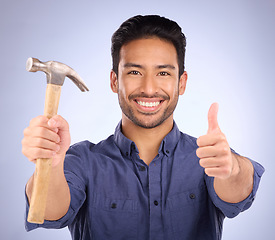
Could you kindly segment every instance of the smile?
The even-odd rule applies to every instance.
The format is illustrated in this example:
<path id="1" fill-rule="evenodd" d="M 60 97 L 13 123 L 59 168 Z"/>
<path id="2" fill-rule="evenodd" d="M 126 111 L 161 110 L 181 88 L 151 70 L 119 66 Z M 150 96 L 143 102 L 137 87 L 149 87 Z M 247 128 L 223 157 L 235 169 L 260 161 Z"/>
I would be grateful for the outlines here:
<path id="1" fill-rule="evenodd" d="M 160 101 L 152 102 L 137 101 L 138 104 L 144 107 L 155 107 L 159 105 L 160 103 Z"/>

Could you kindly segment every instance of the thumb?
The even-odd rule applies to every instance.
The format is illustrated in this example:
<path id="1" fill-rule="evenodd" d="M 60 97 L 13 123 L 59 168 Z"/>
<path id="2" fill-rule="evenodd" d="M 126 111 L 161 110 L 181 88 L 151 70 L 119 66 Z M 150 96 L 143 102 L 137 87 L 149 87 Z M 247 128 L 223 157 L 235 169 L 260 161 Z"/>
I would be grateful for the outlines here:
<path id="1" fill-rule="evenodd" d="M 219 129 L 218 121 L 217 118 L 219 106 L 218 103 L 213 103 L 210 107 L 208 113 L 208 129 L 207 133 L 210 133 L 216 130 L 217 129 Z"/>
<path id="2" fill-rule="evenodd" d="M 62 131 L 63 130 L 68 130 L 68 124 L 64 118 L 63 119 L 60 115 L 56 115 L 54 116 L 48 121 L 48 125 L 53 128 L 56 128 Z"/>
<path id="3" fill-rule="evenodd" d="M 59 115 L 55 115 L 55 116 L 51 118 L 48 122 L 48 125 L 53 128 L 56 129 L 56 133 L 59 135 L 60 139 L 59 143 L 61 150 L 58 152 L 60 152 L 64 151 L 65 153 L 68 149 L 70 144 L 70 138 L 69 125 L 67 121 L 62 117 Z"/>

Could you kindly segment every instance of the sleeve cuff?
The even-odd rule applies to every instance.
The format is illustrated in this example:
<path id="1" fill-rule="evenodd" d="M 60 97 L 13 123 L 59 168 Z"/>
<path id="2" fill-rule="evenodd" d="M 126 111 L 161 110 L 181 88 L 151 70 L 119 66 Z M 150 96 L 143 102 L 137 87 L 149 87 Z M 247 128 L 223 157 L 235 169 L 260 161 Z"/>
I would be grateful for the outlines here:
<path id="1" fill-rule="evenodd" d="M 73 220 L 79 209 L 82 205 L 84 202 L 86 198 L 85 192 L 81 191 L 79 190 L 81 189 L 77 189 L 77 193 L 74 188 L 70 183 L 71 181 L 70 176 L 66 176 L 68 184 L 69 184 L 71 197 L 71 202 L 68 210 L 66 214 L 61 218 L 57 220 L 53 221 L 51 221 L 45 220 L 43 224 L 37 224 L 28 222 L 27 219 L 28 214 L 29 210 L 29 204 L 27 196 L 25 191 L 26 210 L 25 215 L 25 227 L 26 231 L 30 231 L 41 227 L 43 228 L 52 229 L 58 229 L 63 228 L 69 225 Z"/>
<path id="2" fill-rule="evenodd" d="M 30 231 L 41 227 L 43 228 L 54 229 L 58 229 L 63 228 L 67 226 L 69 221 L 74 213 L 74 211 L 70 206 L 67 212 L 63 217 L 58 220 L 54 221 L 51 221 L 45 220 L 43 224 L 39 224 L 33 223 L 28 222 L 27 220 L 29 209 L 29 204 L 28 199 L 25 192 L 26 205 L 25 220 L 25 227 L 26 231 Z"/>
<path id="3" fill-rule="evenodd" d="M 264 172 L 264 168 L 258 163 L 254 161 L 249 159 L 251 162 L 254 168 L 253 187 L 251 194 L 245 199 L 243 201 L 236 203 L 230 203 L 226 202 L 219 198 L 219 197 L 216 193 L 214 187 L 214 179 L 215 178 L 206 176 L 206 181 L 208 189 L 208 192 L 211 198 L 213 203 L 217 208 L 221 210 L 223 214 L 229 218 L 232 218 L 236 216 L 241 212 L 247 210 L 252 204 L 255 198 L 257 190 L 259 186 L 260 180 Z"/>

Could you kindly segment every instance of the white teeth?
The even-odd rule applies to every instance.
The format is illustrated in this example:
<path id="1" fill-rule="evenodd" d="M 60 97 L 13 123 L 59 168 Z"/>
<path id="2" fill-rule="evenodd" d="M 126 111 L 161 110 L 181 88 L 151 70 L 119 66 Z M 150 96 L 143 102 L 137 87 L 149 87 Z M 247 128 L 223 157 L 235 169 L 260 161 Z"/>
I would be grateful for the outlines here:
<path id="1" fill-rule="evenodd" d="M 138 104 L 145 107 L 154 107 L 159 105 L 161 103 L 159 102 L 147 102 L 137 101 Z"/>

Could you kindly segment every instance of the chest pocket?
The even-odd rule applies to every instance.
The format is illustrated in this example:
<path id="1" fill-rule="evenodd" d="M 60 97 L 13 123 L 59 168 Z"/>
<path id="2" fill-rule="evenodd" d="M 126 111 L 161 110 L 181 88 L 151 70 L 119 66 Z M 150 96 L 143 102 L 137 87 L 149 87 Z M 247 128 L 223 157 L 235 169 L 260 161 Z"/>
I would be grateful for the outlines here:
<path id="1" fill-rule="evenodd" d="M 113 240 L 117 239 L 122 240 L 133 240 L 137 238 L 138 206 L 136 201 L 128 199 L 120 199 L 104 198 L 98 195 L 94 195 L 91 204 L 92 208 L 90 210 L 91 223 L 92 223 L 91 227 L 93 239 L 98 240 L 104 239 L 105 240 Z"/>
<path id="2" fill-rule="evenodd" d="M 190 237 L 198 236 L 197 235 L 199 224 L 203 224 L 204 219 L 201 215 L 202 212 L 205 212 L 205 208 L 207 208 L 207 200 L 208 194 L 205 186 L 201 186 L 201 187 L 193 189 L 180 193 L 169 198 L 167 200 L 168 207 L 170 215 L 171 228 L 173 233 L 174 239 L 184 239 L 191 240 L 195 239 Z"/>

